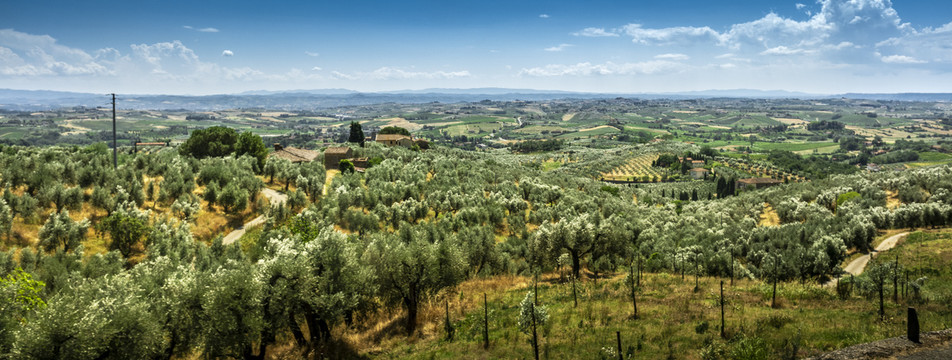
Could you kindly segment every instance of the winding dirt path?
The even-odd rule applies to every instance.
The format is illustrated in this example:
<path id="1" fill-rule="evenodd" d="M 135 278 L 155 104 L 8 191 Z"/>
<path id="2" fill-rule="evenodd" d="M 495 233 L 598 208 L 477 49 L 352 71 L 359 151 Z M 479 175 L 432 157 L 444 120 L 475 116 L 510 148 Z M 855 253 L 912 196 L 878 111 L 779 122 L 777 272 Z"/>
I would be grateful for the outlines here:
<path id="1" fill-rule="evenodd" d="M 869 260 L 880 252 L 891 249 L 896 246 L 899 240 L 903 238 L 909 234 L 909 232 L 904 232 L 889 237 L 878 244 L 873 252 L 868 255 L 865 255 L 855 259 L 848 264 L 844 269 L 847 273 L 855 275 L 860 275 L 868 264 Z M 825 284 L 825 286 L 834 286 L 836 281 L 834 278 Z"/>
<path id="2" fill-rule="evenodd" d="M 244 224 L 239 228 L 226 235 L 223 239 L 223 244 L 228 245 L 241 238 L 245 234 L 246 229 L 263 224 L 265 220 L 264 214 L 259 216 Z M 288 196 L 272 189 L 266 188 L 261 191 L 261 194 L 267 197 L 270 201 L 272 205 L 275 205 L 286 202 Z"/>

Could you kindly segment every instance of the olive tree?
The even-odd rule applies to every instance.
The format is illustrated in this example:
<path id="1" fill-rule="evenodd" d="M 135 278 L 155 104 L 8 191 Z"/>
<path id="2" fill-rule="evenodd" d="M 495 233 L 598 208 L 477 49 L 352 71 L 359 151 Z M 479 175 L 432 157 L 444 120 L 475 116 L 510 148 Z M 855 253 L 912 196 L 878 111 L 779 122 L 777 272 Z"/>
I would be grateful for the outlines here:
<path id="1" fill-rule="evenodd" d="M 108 216 L 100 221 L 97 226 L 101 231 L 109 233 L 111 238 L 110 248 L 121 252 L 124 257 L 130 257 L 134 249 L 146 235 L 150 232 L 149 219 L 150 211 L 142 211 L 135 207 L 134 203 L 130 202 L 126 202 L 118 206 L 117 210 L 113 212 Z"/>
<path id="2" fill-rule="evenodd" d="M 412 335 L 416 329 L 418 312 L 421 303 L 442 289 L 456 285 L 464 278 L 466 262 L 458 246 L 445 239 L 434 242 L 427 241 L 425 234 L 413 233 L 408 241 L 388 235 L 377 236 L 372 240 L 364 254 L 365 262 L 374 267 L 381 295 L 392 303 L 401 303 L 407 311 L 407 319 L 406 328 L 408 335 Z"/>
<path id="3" fill-rule="evenodd" d="M 568 253 L 572 261 L 572 275 L 578 278 L 581 268 L 581 260 L 593 250 L 596 236 L 595 225 L 589 220 L 590 216 L 586 214 L 562 219 L 556 223 L 546 222 L 532 235 L 545 244 L 554 259 L 564 251 Z"/>
<path id="4" fill-rule="evenodd" d="M 92 280 L 61 292 L 51 298 L 46 309 L 40 312 L 18 332 L 12 351 L 12 358 L 48 359 L 53 358 L 86 359 L 110 359 L 153 358 L 162 353 L 165 341 L 155 317 L 149 310 L 149 299 L 143 297 L 141 289 L 127 273 Z"/>
<path id="5" fill-rule="evenodd" d="M 52 213 L 48 219 L 40 229 L 38 235 L 40 241 L 40 245 L 47 251 L 52 251 L 58 249 L 61 245 L 64 252 L 68 252 L 80 246 L 83 240 L 85 240 L 90 223 L 87 219 L 77 222 L 71 219 L 67 210 L 64 210 L 58 213 Z"/>

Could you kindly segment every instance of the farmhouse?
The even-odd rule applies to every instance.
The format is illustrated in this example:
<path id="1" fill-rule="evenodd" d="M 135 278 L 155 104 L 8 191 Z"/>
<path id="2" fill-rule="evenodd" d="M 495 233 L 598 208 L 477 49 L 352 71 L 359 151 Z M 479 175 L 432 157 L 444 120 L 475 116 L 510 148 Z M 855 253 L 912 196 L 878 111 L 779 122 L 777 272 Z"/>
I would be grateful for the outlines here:
<path id="1" fill-rule="evenodd" d="M 690 170 L 690 176 L 694 179 L 698 180 L 702 180 L 706 177 L 709 172 L 709 170 L 702 168 L 694 168 Z"/>
<path id="2" fill-rule="evenodd" d="M 695 168 L 704 166 L 705 162 L 704 160 L 692 160 L 691 163 L 694 168 L 695 166 Z"/>
<path id="3" fill-rule="evenodd" d="M 383 144 L 389 146 L 401 146 L 406 148 L 410 148 L 413 144 L 413 139 L 409 136 L 398 134 L 377 134 L 375 141 Z"/>
<path id="4" fill-rule="evenodd" d="M 737 180 L 735 186 L 738 190 L 746 189 L 750 187 L 757 189 L 778 185 L 783 183 L 782 181 L 770 178 L 748 178 Z"/>
<path id="5" fill-rule="evenodd" d="M 275 143 L 274 146 L 274 151 L 268 156 L 271 156 L 286 159 L 293 163 L 310 162 L 317 158 L 320 152 L 292 147 L 285 148 L 279 144 Z"/>
<path id="6" fill-rule="evenodd" d="M 352 150 L 348 147 L 330 147 L 325 150 L 324 155 L 324 164 L 326 169 L 338 169 L 340 161 L 352 157 Z"/>

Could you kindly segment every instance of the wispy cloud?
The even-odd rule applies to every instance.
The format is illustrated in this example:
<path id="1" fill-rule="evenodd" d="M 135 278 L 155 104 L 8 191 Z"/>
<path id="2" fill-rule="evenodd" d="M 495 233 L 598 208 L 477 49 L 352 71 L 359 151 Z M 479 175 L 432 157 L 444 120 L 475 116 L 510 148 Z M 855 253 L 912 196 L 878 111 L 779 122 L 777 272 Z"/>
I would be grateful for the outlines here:
<path id="1" fill-rule="evenodd" d="M 713 43 L 719 43 L 723 41 L 724 35 L 721 34 L 709 27 L 676 27 L 653 29 L 645 28 L 640 24 L 630 24 L 623 27 L 624 33 L 631 37 L 634 43 L 649 45 L 673 45 L 677 44 L 686 45 L 702 42 Z"/>
<path id="2" fill-rule="evenodd" d="M 607 31 L 603 28 L 589 27 L 577 32 L 571 34 L 575 36 L 590 37 L 617 37 L 620 35 L 614 31 Z"/>
<path id="3" fill-rule="evenodd" d="M 319 57 L 320 55 L 320 53 L 308 51 L 303 52 L 308 56 L 313 57 Z"/>
<path id="4" fill-rule="evenodd" d="M 320 67 L 314 66 L 316 67 L 314 67 L 310 70 L 315 71 L 319 71 L 324 70 Z"/>
<path id="5" fill-rule="evenodd" d="M 540 13 L 539 18 L 541 18 L 546 19 L 550 17 L 548 14 L 543 14 L 545 13 L 541 14 Z"/>
<path id="6" fill-rule="evenodd" d="M 654 58 L 657 59 L 667 60 L 678 61 L 682 61 L 690 59 L 689 55 L 675 53 L 671 53 L 669 54 L 660 54 L 655 56 Z"/>
<path id="7" fill-rule="evenodd" d="M 473 76 L 468 70 L 452 71 L 434 71 L 430 72 L 422 71 L 416 71 L 394 67 L 385 66 L 368 72 L 361 72 L 345 73 L 337 71 L 331 71 L 331 78 L 343 80 L 416 80 L 425 79 L 429 80 L 438 79 L 447 79 L 468 78 Z"/>
<path id="8" fill-rule="evenodd" d="M 662 72 L 677 71 L 684 68 L 684 64 L 669 61 L 659 60 L 633 63 L 620 63 L 608 62 L 600 64 L 595 64 L 588 62 L 567 65 L 559 64 L 552 64 L 541 67 L 525 68 L 520 71 L 519 75 L 538 77 L 572 76 L 613 75 L 627 75 L 654 74 Z"/>
<path id="9" fill-rule="evenodd" d="M 760 53 L 762 55 L 796 55 L 810 53 L 815 51 L 793 48 L 789 48 L 785 46 L 778 46 L 773 48 L 768 49 Z"/>
<path id="10" fill-rule="evenodd" d="M 904 55 L 892 55 L 888 56 L 882 56 L 881 61 L 885 63 L 898 64 L 923 64 L 928 62 L 926 61 L 920 60 L 913 57 L 908 56 Z"/>
<path id="11" fill-rule="evenodd" d="M 797 10 L 801 10 L 805 8 L 807 6 L 804 4 L 800 3 L 796 3 L 795 6 Z"/>
<path id="12" fill-rule="evenodd" d="M 570 44 L 566 44 L 564 43 L 559 45 L 551 47 L 546 48 L 543 50 L 550 52 L 559 52 L 563 51 L 568 48 L 573 46 L 575 45 Z"/>
<path id="13" fill-rule="evenodd" d="M 219 29 L 211 27 L 201 28 L 197 28 L 197 29 L 192 26 L 186 25 L 183 26 L 184 29 L 192 30 L 200 32 L 212 33 L 216 33 L 219 32 Z"/>

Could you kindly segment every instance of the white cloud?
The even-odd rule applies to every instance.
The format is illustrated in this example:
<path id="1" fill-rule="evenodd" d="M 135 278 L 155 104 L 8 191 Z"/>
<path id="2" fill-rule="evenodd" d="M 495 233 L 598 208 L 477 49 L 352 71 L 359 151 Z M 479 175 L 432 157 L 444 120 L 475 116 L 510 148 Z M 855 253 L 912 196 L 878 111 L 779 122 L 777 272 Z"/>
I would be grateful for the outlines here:
<path id="1" fill-rule="evenodd" d="M 814 51 L 802 49 L 790 48 L 784 46 L 780 46 L 768 49 L 760 53 L 762 55 L 796 55 L 812 53 Z"/>
<path id="2" fill-rule="evenodd" d="M 314 67 L 310 70 L 315 71 L 320 71 L 323 69 L 320 67 L 314 66 L 316 67 Z"/>
<path id="3" fill-rule="evenodd" d="M 548 14 L 540 14 L 539 17 L 540 18 L 546 19 L 550 17 Z"/>
<path id="4" fill-rule="evenodd" d="M 551 47 L 546 48 L 543 50 L 550 52 L 560 52 L 570 47 L 575 46 L 571 44 L 566 44 L 564 43 L 559 45 Z"/>
<path id="5" fill-rule="evenodd" d="M 183 28 L 188 30 L 192 30 L 200 32 L 212 33 L 216 33 L 219 32 L 219 29 L 211 27 L 201 28 L 196 29 L 192 26 L 188 25 L 184 25 Z"/>
<path id="6" fill-rule="evenodd" d="M 331 73 L 331 77 L 332 79 L 343 80 L 355 80 L 358 78 L 357 77 L 350 75 L 337 71 L 332 71 Z"/>
<path id="7" fill-rule="evenodd" d="M 110 71 L 92 56 L 82 50 L 72 48 L 58 44 L 55 39 L 47 35 L 34 35 L 20 32 L 10 29 L 1 29 L 0 35 L 0 75 L 17 76 L 74 75 L 99 75 L 108 74 Z"/>
<path id="8" fill-rule="evenodd" d="M 320 54 L 316 52 L 307 51 L 303 52 L 308 56 L 313 57 L 319 57 L 320 55 Z"/>
<path id="9" fill-rule="evenodd" d="M 230 57 L 234 55 L 234 52 L 230 50 L 224 50 L 221 55 L 225 57 Z"/>
<path id="10" fill-rule="evenodd" d="M 677 71 L 684 68 L 684 65 L 674 62 L 659 60 L 634 63 L 623 63 L 619 64 L 612 62 L 608 62 L 601 64 L 593 64 L 589 62 L 584 62 L 570 65 L 552 64 L 541 67 L 525 68 L 520 71 L 519 75 L 538 77 L 571 76 L 614 75 L 629 75 L 652 74 Z"/>
<path id="11" fill-rule="evenodd" d="M 693 43 L 706 42 L 718 43 L 723 41 L 721 34 L 709 27 L 676 27 L 653 29 L 644 28 L 641 24 L 629 24 L 622 28 L 625 34 L 631 37 L 633 42 L 640 44 L 653 45 L 672 45 L 677 44 L 688 45 Z"/>
<path id="12" fill-rule="evenodd" d="M 603 28 L 591 27 L 572 34 L 577 36 L 590 37 L 617 34 L 629 36 L 634 44 L 656 46 L 682 52 L 688 48 L 698 52 L 718 53 L 728 48 L 732 56 L 776 55 L 795 56 L 812 56 L 814 61 L 827 60 L 832 62 L 874 64 L 880 63 L 876 50 L 886 53 L 901 53 L 919 59 L 944 59 L 952 63 L 952 48 L 941 44 L 952 43 L 952 23 L 937 29 L 928 28 L 918 31 L 909 24 L 903 22 L 889 0 L 819 0 L 820 10 L 803 21 L 784 17 L 772 12 L 758 19 L 731 25 L 724 31 L 715 30 L 707 26 L 683 26 L 659 28 L 648 28 L 640 24 L 623 25 L 619 30 L 607 31 Z M 795 6 L 802 11 L 809 6 L 799 3 Z"/>
<path id="13" fill-rule="evenodd" d="M 913 57 L 902 55 L 891 55 L 889 56 L 882 56 L 881 61 L 885 63 L 898 64 L 923 64 L 928 62 L 926 61 L 920 60 Z"/>
<path id="14" fill-rule="evenodd" d="M 661 54 L 654 56 L 655 59 L 659 59 L 676 61 L 680 61 L 689 60 L 690 58 L 688 55 L 676 53 L 671 53 L 669 54 Z"/>
<path id="15" fill-rule="evenodd" d="M 607 31 L 603 28 L 589 27 L 577 32 L 571 34 L 575 36 L 590 37 L 617 37 L 620 35 L 614 31 Z"/>

